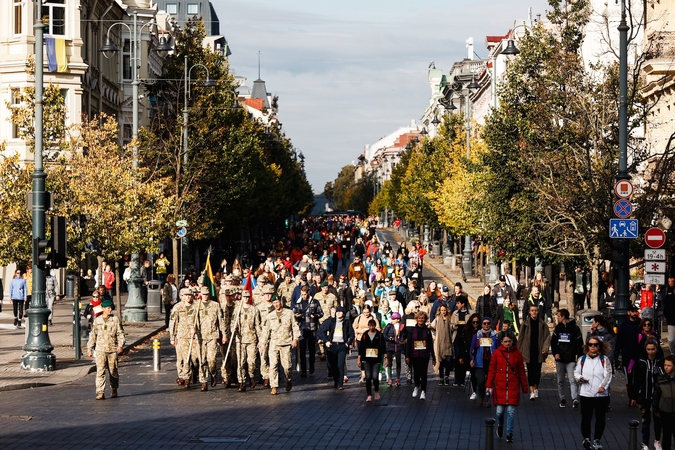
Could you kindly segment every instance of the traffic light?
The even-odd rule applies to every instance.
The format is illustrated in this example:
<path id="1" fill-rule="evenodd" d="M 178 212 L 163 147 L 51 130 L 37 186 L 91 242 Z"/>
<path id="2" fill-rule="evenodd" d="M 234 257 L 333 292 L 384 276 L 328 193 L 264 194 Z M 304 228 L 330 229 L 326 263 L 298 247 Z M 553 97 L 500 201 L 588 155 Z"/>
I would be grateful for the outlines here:
<path id="1" fill-rule="evenodd" d="M 40 238 L 34 238 L 33 243 L 33 263 L 39 267 L 44 268 L 46 262 L 50 257 L 50 253 L 46 249 L 50 243 L 48 240 Z"/>
<path id="2" fill-rule="evenodd" d="M 52 268 L 65 268 L 67 265 L 67 246 L 66 223 L 66 217 L 52 216 L 51 221 L 52 252 L 51 254 Z"/>

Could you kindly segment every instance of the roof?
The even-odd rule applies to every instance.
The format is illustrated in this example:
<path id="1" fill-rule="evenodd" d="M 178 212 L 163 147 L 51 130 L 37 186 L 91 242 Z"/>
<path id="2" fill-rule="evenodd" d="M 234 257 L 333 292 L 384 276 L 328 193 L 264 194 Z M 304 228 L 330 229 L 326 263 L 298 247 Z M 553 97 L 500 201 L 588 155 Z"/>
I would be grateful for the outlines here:
<path id="1" fill-rule="evenodd" d="M 254 81 L 253 86 L 251 93 L 251 98 L 258 99 L 262 99 L 265 108 L 271 108 L 269 103 L 265 83 L 262 79 L 258 79 Z"/>
<path id="2" fill-rule="evenodd" d="M 245 104 L 260 111 L 262 111 L 264 106 L 264 102 L 263 99 L 253 98 L 246 98 L 244 101 Z"/>

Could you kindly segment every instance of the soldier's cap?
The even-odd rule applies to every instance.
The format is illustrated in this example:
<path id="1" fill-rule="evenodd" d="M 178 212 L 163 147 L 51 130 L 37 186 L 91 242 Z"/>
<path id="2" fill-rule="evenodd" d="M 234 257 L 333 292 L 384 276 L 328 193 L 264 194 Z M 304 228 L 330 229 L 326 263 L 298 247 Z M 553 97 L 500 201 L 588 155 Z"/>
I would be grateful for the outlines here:
<path id="1" fill-rule="evenodd" d="M 242 295 L 242 297 L 249 297 L 251 296 L 251 292 L 247 290 L 243 290 Z"/>
<path id="2" fill-rule="evenodd" d="M 328 285 L 330 284 L 326 281 L 322 281 L 324 282 L 321 282 L 320 286 L 321 288 L 326 287 L 330 286 Z"/>
<path id="3" fill-rule="evenodd" d="M 199 287 L 195 286 L 192 286 L 190 289 L 192 294 L 198 294 L 200 291 Z"/>
<path id="4" fill-rule="evenodd" d="M 228 286 L 226 287 L 221 289 L 221 294 L 228 296 L 234 295 L 236 290 L 232 286 Z"/>
<path id="5" fill-rule="evenodd" d="M 191 295 L 192 291 L 191 288 L 182 288 L 180 291 L 180 296 L 187 296 Z"/>
<path id="6" fill-rule="evenodd" d="M 113 301 L 110 299 L 106 299 L 101 303 L 101 307 L 105 308 L 109 307 L 113 307 Z"/>
<path id="7" fill-rule="evenodd" d="M 232 287 L 233 291 L 233 294 L 237 294 L 242 292 L 243 291 L 243 287 L 239 285 L 238 286 L 234 286 Z"/>
<path id="8" fill-rule="evenodd" d="M 259 283 L 267 283 L 268 281 L 268 280 L 267 276 L 263 275 L 259 275 L 261 276 L 258 276 L 257 281 Z"/>
<path id="9" fill-rule="evenodd" d="M 267 285 L 263 287 L 262 292 L 264 294 L 274 294 L 274 286 L 270 285 Z"/>
<path id="10" fill-rule="evenodd" d="M 231 282 L 235 279 L 234 278 L 232 274 L 228 274 L 225 278 L 225 281 L 227 282 Z"/>
<path id="11" fill-rule="evenodd" d="M 200 290 L 201 295 L 202 294 L 209 295 L 210 293 L 210 289 L 208 287 L 204 286 L 202 286 Z"/>
<path id="12" fill-rule="evenodd" d="M 281 297 L 278 295 L 274 295 L 271 300 L 272 302 L 277 301 L 282 301 Z"/>
<path id="13" fill-rule="evenodd" d="M 285 275 L 285 278 L 292 278 L 292 273 L 291 275 L 290 271 L 287 271 Z"/>

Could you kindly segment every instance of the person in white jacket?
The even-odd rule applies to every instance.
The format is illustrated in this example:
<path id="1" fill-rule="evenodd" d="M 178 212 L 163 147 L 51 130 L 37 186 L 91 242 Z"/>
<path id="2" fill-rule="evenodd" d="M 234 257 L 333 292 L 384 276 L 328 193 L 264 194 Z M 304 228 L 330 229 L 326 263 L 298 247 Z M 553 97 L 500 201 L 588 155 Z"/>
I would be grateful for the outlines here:
<path id="1" fill-rule="evenodd" d="M 609 404 L 609 388 L 612 377 L 612 361 L 605 356 L 609 346 L 594 335 L 588 338 L 584 350 L 584 354 L 578 359 L 573 376 L 580 386 L 581 429 L 583 438 L 583 447 L 588 450 L 592 449 L 597 450 L 602 449 L 601 439 L 604 431 L 606 409 Z M 591 422 L 594 412 L 596 417 L 595 422 L 595 432 L 593 436 L 593 441 L 591 445 Z"/>

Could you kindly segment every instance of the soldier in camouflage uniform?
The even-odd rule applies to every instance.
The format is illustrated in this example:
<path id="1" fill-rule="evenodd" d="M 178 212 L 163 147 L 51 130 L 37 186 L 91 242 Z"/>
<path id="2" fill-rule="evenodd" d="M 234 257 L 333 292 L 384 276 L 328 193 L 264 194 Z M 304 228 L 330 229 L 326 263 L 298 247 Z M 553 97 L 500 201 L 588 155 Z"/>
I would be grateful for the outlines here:
<path id="1" fill-rule="evenodd" d="M 326 280 L 320 283 L 320 292 L 318 292 L 314 295 L 314 299 L 318 301 L 322 309 L 325 313 L 319 320 L 319 328 L 323 323 L 331 315 L 327 314 L 331 311 L 331 308 L 336 308 L 339 306 L 339 302 L 336 296 L 329 292 L 329 284 Z M 319 342 L 320 360 L 325 361 L 326 359 L 326 354 L 323 342 Z"/>
<path id="2" fill-rule="evenodd" d="M 235 341 L 229 342 L 221 346 L 221 352 L 222 360 L 221 371 L 222 383 L 226 389 L 231 386 L 232 380 L 237 374 L 237 352 Z M 233 286 L 228 286 L 220 290 L 220 302 L 224 320 L 228 324 L 227 331 L 227 335 L 232 339 L 232 331 L 235 325 L 237 311 L 240 305 L 235 303 L 235 298 L 237 289 Z"/>
<path id="3" fill-rule="evenodd" d="M 300 331 L 292 311 L 288 309 L 284 309 L 280 298 L 276 297 L 273 302 L 274 311 L 268 314 L 267 320 L 259 346 L 262 355 L 268 348 L 270 361 L 270 383 L 272 388 L 271 395 L 277 395 L 277 390 L 279 383 L 279 364 L 280 362 L 284 370 L 286 381 L 286 391 L 291 391 L 292 385 L 291 348 L 297 348 L 300 335 Z"/>
<path id="4" fill-rule="evenodd" d="M 272 303 L 272 299 L 274 294 L 274 287 L 271 285 L 266 285 L 263 289 L 263 301 L 259 304 L 257 306 L 259 316 L 258 337 L 262 336 L 264 328 L 266 325 L 268 314 L 274 310 Z M 269 387 L 270 383 L 269 368 L 270 367 L 269 360 L 269 354 L 266 352 L 260 352 L 258 361 L 260 362 L 260 374 L 263 381 L 263 387 Z"/>
<path id="5" fill-rule="evenodd" d="M 184 288 L 180 290 L 180 302 L 172 308 L 170 319 L 169 328 L 170 341 L 176 350 L 176 364 L 178 375 L 177 384 L 182 385 L 188 388 L 192 378 L 192 370 L 191 363 L 188 359 L 188 354 L 190 350 L 190 344 L 195 333 L 194 325 L 195 321 L 196 308 L 193 304 L 192 288 Z"/>
<path id="6" fill-rule="evenodd" d="M 255 379 L 256 359 L 257 353 L 256 349 L 258 342 L 258 335 L 260 327 L 260 315 L 257 308 L 249 303 L 250 297 L 249 291 L 244 291 L 239 313 L 236 329 L 234 333 L 237 345 L 239 391 L 242 392 L 246 391 L 246 380 L 247 368 L 250 381 L 250 385 L 252 389 L 256 386 Z"/>
<path id="7" fill-rule="evenodd" d="M 295 281 L 294 283 L 290 271 L 286 271 L 285 277 L 283 282 L 279 285 L 277 289 L 277 293 L 280 297 L 284 308 L 292 308 L 291 300 L 296 286 Z"/>
<path id="8" fill-rule="evenodd" d="M 201 390 L 207 392 L 209 376 L 211 379 L 211 386 L 214 388 L 217 382 L 216 361 L 218 350 L 218 340 L 221 339 L 224 344 L 229 340 L 229 329 L 228 324 L 218 303 L 210 300 L 210 289 L 205 286 L 201 288 L 201 306 L 199 312 L 199 319 L 198 324 L 201 337 L 201 351 L 202 359 L 200 367 L 200 382 L 202 383 Z"/>
<path id="9" fill-rule="evenodd" d="M 108 299 L 102 302 L 103 313 L 95 319 L 92 326 L 89 340 L 87 345 L 88 349 L 88 356 L 92 357 L 94 349 L 96 352 L 95 358 L 97 371 L 96 378 L 96 400 L 102 400 L 106 398 L 104 394 L 106 381 L 105 374 L 106 369 L 108 369 L 110 386 L 112 390 L 111 394 L 111 398 L 116 398 L 119 384 L 118 365 L 118 354 L 122 352 L 125 341 L 124 331 L 118 317 L 111 315 L 113 302 Z"/>
<path id="10" fill-rule="evenodd" d="M 268 284 L 268 277 L 265 275 L 260 275 L 257 279 L 257 286 L 253 289 L 252 293 L 253 297 L 253 304 L 256 306 L 263 302 L 263 290 Z"/>

